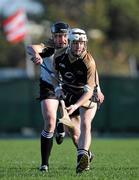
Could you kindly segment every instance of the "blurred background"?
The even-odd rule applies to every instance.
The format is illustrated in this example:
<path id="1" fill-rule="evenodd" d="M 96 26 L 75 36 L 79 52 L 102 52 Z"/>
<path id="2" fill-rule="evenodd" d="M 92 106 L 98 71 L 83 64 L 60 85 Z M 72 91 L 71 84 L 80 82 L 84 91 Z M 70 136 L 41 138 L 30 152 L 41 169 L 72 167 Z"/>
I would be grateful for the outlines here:
<path id="1" fill-rule="evenodd" d="M 95 133 L 99 135 L 109 134 L 137 136 L 139 131 L 139 46 L 139 4 L 138 0 L 106 0 L 108 1 L 100 0 L 64 0 L 66 1 L 56 0 L 26 0 L 22 1 L 18 0 L 0 0 L 0 135 L 4 136 L 7 134 L 20 134 L 27 136 L 37 135 L 43 124 L 40 108 L 40 103 L 36 99 L 39 94 L 39 67 L 35 67 L 26 53 L 26 46 L 29 44 L 37 44 L 47 39 L 51 36 L 50 31 L 51 24 L 57 21 L 64 21 L 70 24 L 71 27 L 78 27 L 84 29 L 87 33 L 89 41 L 88 44 L 88 49 L 92 54 L 96 62 L 100 78 L 101 88 L 105 96 L 105 101 L 98 112 L 92 125 Z"/>

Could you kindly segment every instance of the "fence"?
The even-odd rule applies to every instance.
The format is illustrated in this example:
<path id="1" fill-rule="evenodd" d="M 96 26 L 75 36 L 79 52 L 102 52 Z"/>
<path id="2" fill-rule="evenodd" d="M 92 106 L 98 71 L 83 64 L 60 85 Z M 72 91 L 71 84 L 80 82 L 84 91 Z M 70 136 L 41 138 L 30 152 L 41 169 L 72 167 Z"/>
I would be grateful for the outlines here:
<path id="1" fill-rule="evenodd" d="M 98 131 L 105 132 L 113 132 L 117 131 L 124 132 L 139 132 L 139 92 L 139 79 L 128 78 L 120 77 L 101 77 L 101 81 L 100 79 L 102 89 L 105 95 L 105 100 L 103 104 L 100 109 L 97 113 L 95 118 L 93 122 L 93 128 Z M 43 122 L 40 107 L 40 103 L 35 99 L 39 94 L 39 80 L 35 79 L 31 80 L 27 79 L 13 79 L 0 82 L 0 132 L 18 132 L 24 127 L 28 127 L 37 130 L 41 128 Z"/>

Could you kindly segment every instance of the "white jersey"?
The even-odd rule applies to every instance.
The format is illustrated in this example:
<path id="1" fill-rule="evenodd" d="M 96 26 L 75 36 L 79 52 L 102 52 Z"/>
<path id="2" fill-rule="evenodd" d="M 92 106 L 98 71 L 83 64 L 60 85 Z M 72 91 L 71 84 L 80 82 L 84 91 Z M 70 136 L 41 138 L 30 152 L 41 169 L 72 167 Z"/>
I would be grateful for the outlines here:
<path id="1" fill-rule="evenodd" d="M 40 77 L 41 77 L 43 81 L 45 81 L 50 84 L 52 85 L 52 77 L 50 73 L 51 72 L 53 73 L 54 71 L 53 60 L 54 54 L 51 56 L 47 57 L 43 59 L 43 66 L 47 67 L 46 68 L 46 69 L 42 67 L 41 68 L 41 73 Z M 50 72 L 48 72 L 49 70 Z M 47 70 L 48 68 L 48 71 Z"/>

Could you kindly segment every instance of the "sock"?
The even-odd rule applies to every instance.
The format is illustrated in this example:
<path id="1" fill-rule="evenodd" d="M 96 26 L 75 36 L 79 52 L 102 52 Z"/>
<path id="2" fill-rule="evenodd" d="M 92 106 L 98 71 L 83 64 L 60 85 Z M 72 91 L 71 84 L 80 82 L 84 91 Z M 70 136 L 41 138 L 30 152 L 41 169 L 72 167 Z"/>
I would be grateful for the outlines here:
<path id="1" fill-rule="evenodd" d="M 52 149 L 53 143 L 53 134 L 52 132 L 48 132 L 44 130 L 41 132 L 41 155 L 42 165 L 47 165 L 47 166 L 49 165 L 48 161 L 49 161 L 50 154 Z"/>

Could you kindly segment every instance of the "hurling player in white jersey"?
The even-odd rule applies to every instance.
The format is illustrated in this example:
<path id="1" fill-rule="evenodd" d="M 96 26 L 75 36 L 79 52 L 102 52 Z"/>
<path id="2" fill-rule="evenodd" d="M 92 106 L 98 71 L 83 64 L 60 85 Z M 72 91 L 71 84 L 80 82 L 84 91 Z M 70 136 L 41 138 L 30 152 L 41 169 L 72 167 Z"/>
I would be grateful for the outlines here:
<path id="1" fill-rule="evenodd" d="M 32 61 L 37 65 L 41 65 L 40 86 L 40 96 L 41 108 L 44 121 L 44 127 L 41 133 L 41 162 L 40 171 L 48 171 L 49 165 L 49 159 L 53 144 L 53 137 L 56 125 L 57 113 L 58 106 L 59 102 L 55 94 L 52 82 L 52 78 L 51 73 L 53 73 L 53 57 L 56 50 L 68 46 L 68 35 L 69 25 L 63 22 L 55 22 L 57 23 L 53 24 L 51 28 L 52 38 L 50 39 L 44 43 L 37 45 L 28 45 L 27 50 L 28 54 L 32 55 Z M 62 123 L 59 123 L 57 127 L 57 131 L 58 131 L 56 138 L 57 143 L 61 145 L 63 138 L 64 134 L 63 127 Z"/>

